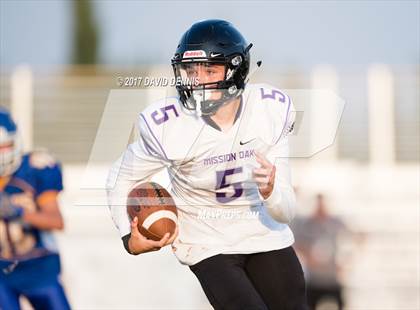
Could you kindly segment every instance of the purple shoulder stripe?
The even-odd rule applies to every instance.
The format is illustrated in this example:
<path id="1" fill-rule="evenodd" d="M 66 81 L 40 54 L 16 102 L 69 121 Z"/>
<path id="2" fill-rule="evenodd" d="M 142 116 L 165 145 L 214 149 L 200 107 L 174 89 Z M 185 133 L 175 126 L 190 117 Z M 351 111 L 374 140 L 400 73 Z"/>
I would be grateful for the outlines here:
<path id="1" fill-rule="evenodd" d="M 289 96 L 287 94 L 288 101 L 288 105 L 286 115 L 286 119 L 284 124 L 280 135 L 276 141 L 275 144 L 277 144 L 283 135 L 284 133 L 284 131 L 287 125 L 289 117 L 289 112 L 291 104 L 291 100 Z"/>
<path id="2" fill-rule="evenodd" d="M 163 155 L 166 160 L 168 160 L 168 158 L 162 146 L 159 141 L 156 137 L 148 123 L 146 119 L 142 113 L 140 113 L 140 115 L 143 119 L 149 131 L 157 144 L 162 152 Z"/>

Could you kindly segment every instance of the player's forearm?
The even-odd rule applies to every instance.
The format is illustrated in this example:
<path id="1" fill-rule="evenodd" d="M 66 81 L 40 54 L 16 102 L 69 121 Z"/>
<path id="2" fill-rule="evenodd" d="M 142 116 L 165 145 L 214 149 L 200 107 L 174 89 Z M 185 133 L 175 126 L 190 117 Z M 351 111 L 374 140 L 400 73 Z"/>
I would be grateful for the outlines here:
<path id="1" fill-rule="evenodd" d="M 291 179 L 291 171 L 288 160 L 289 156 L 288 138 L 286 137 L 270 150 L 267 156 L 269 160 L 275 167 L 275 176 L 273 184 L 273 189 L 270 195 L 265 197 L 260 194 L 260 198 L 263 200 L 268 212 L 274 220 L 283 223 L 290 223 L 296 215 L 296 200 Z"/>
<path id="2" fill-rule="evenodd" d="M 130 186 L 132 186 L 132 181 L 130 181 L 130 176 L 127 172 L 127 169 L 121 169 L 122 163 L 122 157 L 113 164 L 110 170 L 107 180 L 107 199 L 109 208 L 111 212 L 112 219 L 120 233 L 121 237 L 127 235 L 130 231 L 129 226 L 129 222 L 126 210 L 126 205 L 127 197 L 129 190 Z"/>
<path id="3" fill-rule="evenodd" d="M 27 223 L 36 228 L 43 230 L 62 230 L 64 227 L 64 222 L 62 217 L 60 213 L 54 213 L 39 211 L 33 211 L 35 212 L 28 211 L 23 212 L 23 221 Z"/>
<path id="4" fill-rule="evenodd" d="M 284 188 L 275 186 L 273 191 L 270 196 L 266 199 L 264 201 L 266 207 L 268 212 L 274 220 L 283 223 L 290 223 L 295 216 L 296 212 L 296 202 L 295 195 L 292 188 Z"/>
<path id="5" fill-rule="evenodd" d="M 146 156 L 140 148 L 138 143 L 132 143 L 127 149 L 112 166 L 109 173 L 106 184 L 108 205 L 111 212 L 112 218 L 120 233 L 121 237 L 124 236 L 130 232 L 130 223 L 128 219 L 126 208 L 128 194 L 133 185 L 138 182 L 146 181 L 154 174 L 161 170 L 165 166 L 158 160 L 154 160 L 151 156 Z"/>

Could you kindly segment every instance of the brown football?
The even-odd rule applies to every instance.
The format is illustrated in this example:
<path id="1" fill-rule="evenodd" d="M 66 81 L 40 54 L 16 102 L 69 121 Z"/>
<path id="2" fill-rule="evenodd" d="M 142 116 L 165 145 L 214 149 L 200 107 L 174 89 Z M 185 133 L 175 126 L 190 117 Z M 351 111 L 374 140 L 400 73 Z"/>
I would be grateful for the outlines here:
<path id="1" fill-rule="evenodd" d="M 128 195 L 127 204 L 127 213 L 132 221 L 136 215 L 138 218 L 138 227 L 141 234 L 147 238 L 158 241 L 168 232 L 172 235 L 175 231 L 177 220 L 177 211 L 175 203 L 168 191 L 159 184 L 152 182 L 146 182 L 135 185 Z"/>

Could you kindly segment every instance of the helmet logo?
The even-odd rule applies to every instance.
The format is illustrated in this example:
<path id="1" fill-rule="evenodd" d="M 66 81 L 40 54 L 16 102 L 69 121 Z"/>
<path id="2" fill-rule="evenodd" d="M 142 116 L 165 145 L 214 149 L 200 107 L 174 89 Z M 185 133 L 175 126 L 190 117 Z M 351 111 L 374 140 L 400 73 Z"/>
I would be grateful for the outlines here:
<path id="1" fill-rule="evenodd" d="M 184 52 L 183 57 L 184 58 L 189 58 L 202 57 L 206 57 L 206 55 L 205 51 L 201 50 L 194 50 L 192 51 L 188 51 Z"/>
<path id="2" fill-rule="evenodd" d="M 211 52 L 210 55 L 210 57 L 217 57 L 223 55 L 220 53 L 215 53 Z"/>

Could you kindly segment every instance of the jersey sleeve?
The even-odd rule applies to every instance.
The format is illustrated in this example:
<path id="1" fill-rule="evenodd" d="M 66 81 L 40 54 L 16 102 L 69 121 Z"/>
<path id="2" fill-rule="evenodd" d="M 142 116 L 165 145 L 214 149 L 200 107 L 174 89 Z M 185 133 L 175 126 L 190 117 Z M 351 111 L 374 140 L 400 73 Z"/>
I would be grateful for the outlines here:
<path id="1" fill-rule="evenodd" d="M 267 199 L 260 197 L 264 202 L 267 209 L 272 218 L 279 222 L 286 223 L 290 223 L 296 215 L 296 200 L 291 180 L 291 174 L 288 157 L 289 153 L 288 138 L 285 137 L 270 149 L 266 155 L 267 159 L 276 166 L 276 172 L 273 191 Z"/>
<path id="2" fill-rule="evenodd" d="M 50 191 L 54 191 L 59 192 L 63 190 L 62 171 L 60 163 L 54 159 L 55 158 L 45 151 L 36 151 L 30 154 L 29 163 L 30 167 L 35 170 L 36 186 L 36 196 L 39 197 L 44 193 Z"/>
<path id="3" fill-rule="evenodd" d="M 294 130 L 295 126 L 296 115 L 296 111 L 291 98 L 287 95 L 288 100 L 287 109 L 286 108 L 285 118 L 283 124 L 281 128 L 280 136 L 280 139 L 284 138 L 292 134 Z"/>
<path id="4" fill-rule="evenodd" d="M 166 156 L 160 144 L 143 115 L 140 116 L 136 125 L 138 133 L 138 138 L 132 143 L 127 148 L 119 158 L 112 166 L 109 172 L 106 184 L 108 205 L 111 212 L 112 218 L 122 237 L 130 233 L 130 221 L 126 209 L 127 197 L 130 190 L 136 183 L 149 181 L 153 175 L 165 168 L 167 164 Z"/>
<path id="5" fill-rule="evenodd" d="M 293 132 L 295 124 L 295 120 L 296 112 L 291 98 L 286 94 L 282 92 L 285 98 L 283 102 L 272 102 L 270 106 L 270 111 L 273 118 L 273 127 L 275 128 L 272 143 L 275 144 L 279 143 L 281 140 L 289 136 Z"/>
<path id="6" fill-rule="evenodd" d="M 280 95 L 267 102 L 269 112 L 268 116 L 271 120 L 274 127 L 271 146 L 266 154 L 268 160 L 276 166 L 276 173 L 273 192 L 266 200 L 260 197 L 264 202 L 269 213 L 276 221 L 284 223 L 290 223 L 296 215 L 296 199 L 292 185 L 290 168 L 289 163 L 289 135 L 293 132 L 295 119 L 295 109 L 293 105 L 292 100 L 288 95 L 281 91 L 274 89 L 272 94 Z M 284 98 L 284 100 L 280 100 L 277 98 Z"/>

